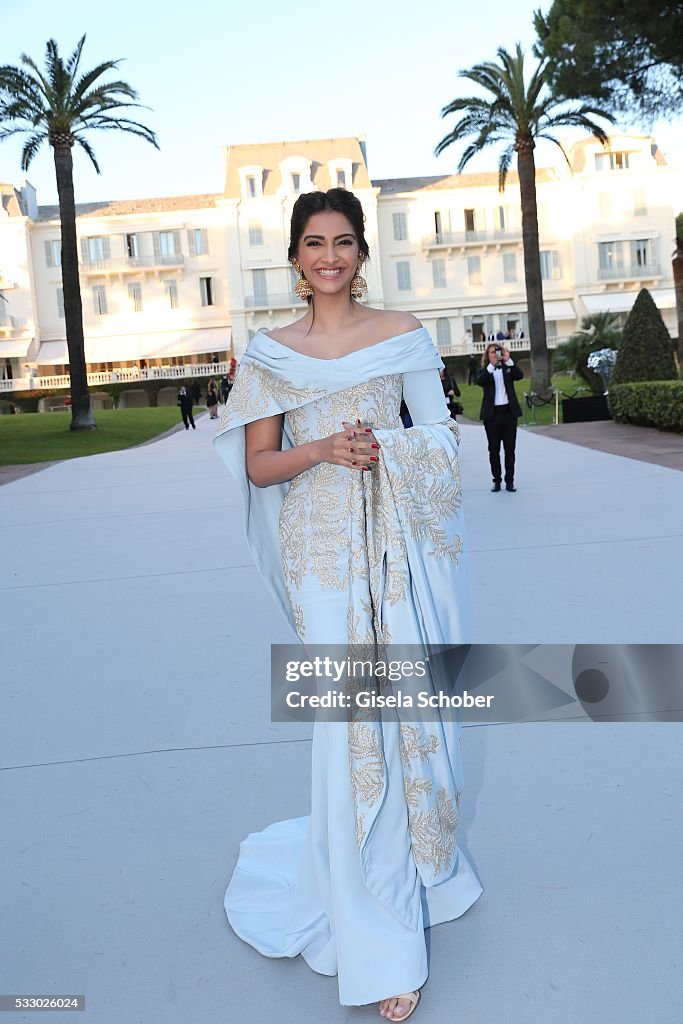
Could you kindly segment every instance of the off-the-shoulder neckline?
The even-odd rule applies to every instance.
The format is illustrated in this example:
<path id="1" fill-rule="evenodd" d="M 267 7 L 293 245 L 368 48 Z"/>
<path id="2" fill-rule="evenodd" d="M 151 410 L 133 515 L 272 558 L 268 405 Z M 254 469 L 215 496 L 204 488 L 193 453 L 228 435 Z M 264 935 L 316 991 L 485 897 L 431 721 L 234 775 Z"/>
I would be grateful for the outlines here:
<path id="1" fill-rule="evenodd" d="M 256 332 L 272 343 L 287 350 L 297 356 L 318 362 L 336 362 L 350 357 L 359 353 L 368 351 L 374 349 L 398 338 L 406 337 L 419 331 L 424 330 L 424 325 L 420 326 L 411 330 L 390 336 L 378 342 L 355 349 L 341 356 L 328 358 L 308 355 L 293 348 L 277 340 L 262 330 Z"/>

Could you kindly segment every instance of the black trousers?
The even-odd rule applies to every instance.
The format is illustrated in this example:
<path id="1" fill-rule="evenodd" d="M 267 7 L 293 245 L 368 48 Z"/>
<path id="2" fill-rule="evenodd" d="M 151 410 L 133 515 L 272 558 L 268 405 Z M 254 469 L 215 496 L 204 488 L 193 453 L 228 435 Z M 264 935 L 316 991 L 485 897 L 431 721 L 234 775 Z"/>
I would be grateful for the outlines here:
<path id="1" fill-rule="evenodd" d="M 186 429 L 189 429 L 190 424 L 195 429 L 195 422 L 194 424 L 193 414 L 191 409 L 186 410 L 181 407 L 181 413 L 184 425 Z"/>
<path id="2" fill-rule="evenodd" d="M 508 405 L 495 406 L 494 416 L 484 423 L 488 441 L 488 448 L 491 470 L 494 483 L 500 483 L 502 478 L 500 452 L 501 441 L 504 449 L 505 475 L 505 483 L 510 485 L 514 483 L 515 449 L 517 426 L 517 418 L 512 414 Z"/>

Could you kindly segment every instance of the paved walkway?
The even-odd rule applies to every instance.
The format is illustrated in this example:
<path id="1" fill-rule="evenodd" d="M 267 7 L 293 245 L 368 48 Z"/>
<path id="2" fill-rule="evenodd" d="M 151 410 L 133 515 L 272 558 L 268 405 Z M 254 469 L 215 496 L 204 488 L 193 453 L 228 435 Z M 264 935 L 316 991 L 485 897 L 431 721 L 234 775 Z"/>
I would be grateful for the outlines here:
<path id="1" fill-rule="evenodd" d="M 310 728 L 269 722 L 269 643 L 289 639 L 288 629 L 273 610 L 243 541 L 241 498 L 209 444 L 213 426 L 205 416 L 197 428 L 136 449 L 63 462 L 0 489 L 2 658 L 0 888 L 0 992 L 86 993 L 88 1024 L 246 1024 L 380 1021 L 373 1008 L 340 1008 L 335 980 L 316 975 L 301 961 L 266 960 L 235 937 L 223 917 L 223 896 L 242 838 L 272 821 L 308 812 Z M 681 1013 L 680 929 L 683 912 L 680 724 L 538 724 L 464 727 L 466 795 L 459 838 L 481 876 L 486 892 L 462 920 L 429 930 L 431 974 L 415 1019 L 431 1024 L 578 1024 L 675 1024 Z M 492 642 L 605 643 L 682 642 L 679 563 L 682 538 L 683 475 L 671 469 L 559 441 L 532 431 L 520 431 L 517 494 L 491 494 L 483 428 L 464 426 L 462 453 L 476 640 Z M 44 1015 L 15 1013 L 15 1019 L 36 1024 Z M 54 1013 L 53 1024 L 75 1020 L 74 1014 Z"/>

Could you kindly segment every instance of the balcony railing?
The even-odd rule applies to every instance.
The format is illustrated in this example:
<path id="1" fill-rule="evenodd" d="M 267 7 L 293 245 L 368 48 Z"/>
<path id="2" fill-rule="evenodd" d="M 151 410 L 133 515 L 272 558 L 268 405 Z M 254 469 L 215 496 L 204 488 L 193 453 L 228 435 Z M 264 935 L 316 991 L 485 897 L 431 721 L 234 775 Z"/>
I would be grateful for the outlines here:
<path id="1" fill-rule="evenodd" d="M 24 319 L 20 319 L 9 316 L 0 317 L 0 337 L 7 337 L 13 334 L 25 331 L 27 327 L 27 321 Z"/>
<path id="2" fill-rule="evenodd" d="M 636 279 L 641 280 L 661 276 L 661 271 L 659 266 L 655 264 L 647 264 L 645 265 L 633 264 L 618 267 L 604 268 L 598 268 L 598 280 L 625 280 Z"/>
<path id="3" fill-rule="evenodd" d="M 230 363 L 226 361 L 217 363 L 169 365 L 155 366 L 142 369 L 138 367 L 114 367 L 108 371 L 87 372 L 87 381 L 89 386 L 134 382 L 149 380 L 179 380 L 187 378 L 216 376 L 216 379 L 230 371 Z M 0 380 L 0 394 L 15 391 L 41 389 L 70 388 L 70 376 L 66 375 L 47 375 Z"/>
<path id="4" fill-rule="evenodd" d="M 302 305 L 303 301 L 297 296 L 295 292 L 287 292 L 283 293 L 275 293 L 264 295 L 247 295 L 244 300 L 245 308 L 258 309 L 279 309 Z"/>
<path id="5" fill-rule="evenodd" d="M 520 229 L 497 229 L 492 231 L 478 230 L 459 232 L 441 232 L 422 237 L 422 248 L 443 248 L 457 246 L 484 244 L 495 244 L 507 242 L 515 243 L 521 240 L 522 234 Z"/>
<path id="6" fill-rule="evenodd" d="M 119 257 L 112 257 L 100 260 L 90 259 L 82 261 L 80 265 L 83 272 L 88 273 L 96 273 L 136 271 L 142 269 L 154 269 L 174 267 L 180 267 L 184 265 L 184 256 L 180 254 L 136 257 L 123 256 Z"/>

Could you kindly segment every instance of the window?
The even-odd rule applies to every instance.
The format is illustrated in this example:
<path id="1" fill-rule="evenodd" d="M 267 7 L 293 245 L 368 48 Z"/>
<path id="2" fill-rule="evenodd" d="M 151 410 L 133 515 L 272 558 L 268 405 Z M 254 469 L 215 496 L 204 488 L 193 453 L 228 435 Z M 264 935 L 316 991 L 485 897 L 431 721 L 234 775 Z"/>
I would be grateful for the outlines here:
<path id="1" fill-rule="evenodd" d="M 543 280 L 560 279 L 559 252 L 556 250 L 541 250 L 539 254 L 540 258 L 541 276 Z"/>
<path id="2" fill-rule="evenodd" d="M 610 192 L 600 192 L 598 196 L 599 216 L 602 219 L 609 219 L 612 214 L 612 197 Z"/>
<path id="3" fill-rule="evenodd" d="M 247 196 L 250 198 L 255 198 L 257 193 L 256 190 L 256 177 L 251 175 L 246 177 Z"/>
<path id="4" fill-rule="evenodd" d="M 58 288 L 56 291 L 58 317 L 61 319 L 65 318 L 64 301 L 64 295 L 63 288 Z"/>
<path id="5" fill-rule="evenodd" d="M 407 218 L 405 213 L 392 213 L 393 231 L 393 236 L 394 240 L 398 241 L 407 240 Z"/>
<path id="6" fill-rule="evenodd" d="M 397 284 L 398 290 L 407 291 L 411 290 L 411 284 L 410 263 L 407 261 L 400 261 L 396 263 L 397 277 Z"/>
<path id="7" fill-rule="evenodd" d="M 256 220 L 251 220 L 248 225 L 248 237 L 249 245 L 254 246 L 259 245 L 263 245 L 263 232 L 261 222 Z"/>
<path id="8" fill-rule="evenodd" d="M 103 265 L 110 257 L 110 241 L 108 237 L 104 236 L 91 236 L 81 239 L 81 253 L 83 262 L 91 266 Z"/>
<path id="9" fill-rule="evenodd" d="M 94 315 L 103 315 L 107 314 L 107 308 L 106 289 L 104 285 L 96 285 L 92 286 L 93 304 Z"/>
<path id="10" fill-rule="evenodd" d="M 633 268 L 640 267 L 648 267 L 653 269 L 654 263 L 653 241 L 649 239 L 632 240 L 630 244 L 631 256 L 631 264 Z"/>
<path id="11" fill-rule="evenodd" d="M 46 262 L 47 267 L 57 267 L 61 266 L 61 241 L 58 239 L 53 239 L 44 241 Z"/>
<path id="12" fill-rule="evenodd" d="M 435 238 L 436 242 L 439 243 L 443 242 L 444 238 L 444 220 L 441 211 L 435 211 L 434 216 Z"/>
<path id="13" fill-rule="evenodd" d="M 204 307 L 209 306 L 213 306 L 215 302 L 213 282 L 211 277 L 200 277 L 199 280 L 201 305 Z"/>
<path id="14" fill-rule="evenodd" d="M 503 253 L 503 267 L 504 283 L 514 283 L 518 281 L 517 270 L 517 257 L 515 253 Z"/>
<path id="15" fill-rule="evenodd" d="M 557 338 L 557 321 L 545 321 L 546 333 L 546 337 L 549 339 L 553 338 Z"/>
<path id="16" fill-rule="evenodd" d="M 629 169 L 629 153 L 622 151 L 607 153 L 599 153 L 595 154 L 595 167 L 596 171 L 614 170 L 620 170 Z"/>
<path id="17" fill-rule="evenodd" d="M 620 241 L 599 242 L 599 265 L 601 271 L 614 271 L 624 267 L 625 257 L 624 244 Z"/>
<path id="18" fill-rule="evenodd" d="M 176 309 L 178 306 L 178 282 L 173 279 L 168 279 L 164 281 L 164 288 L 168 301 L 170 309 Z"/>
<path id="19" fill-rule="evenodd" d="M 475 209 L 464 209 L 465 231 L 468 232 L 473 232 L 476 230 L 475 223 Z"/>
<path id="20" fill-rule="evenodd" d="M 469 285 L 482 285 L 481 256 L 468 256 L 467 258 L 468 278 Z"/>
<path id="21" fill-rule="evenodd" d="M 187 233 L 188 239 L 188 246 L 190 257 L 208 254 L 209 250 L 208 243 L 208 231 L 204 228 L 197 228 L 193 229 L 189 229 Z"/>
<path id="22" fill-rule="evenodd" d="M 636 189 L 633 194 L 633 212 L 634 216 L 643 216 L 647 215 L 647 203 L 645 189 Z"/>
<path id="23" fill-rule="evenodd" d="M 433 288 L 444 288 L 447 286 L 446 273 L 446 261 L 443 259 L 434 259 L 432 262 L 432 266 Z"/>
<path id="24" fill-rule="evenodd" d="M 509 207 L 499 206 L 495 209 L 494 222 L 495 228 L 497 232 L 508 232 L 511 228 L 511 220 Z"/>
<path id="25" fill-rule="evenodd" d="M 268 291 L 267 286 L 266 269 L 256 269 L 251 271 L 253 290 L 255 299 L 263 301 L 267 301 Z"/>
<path id="26" fill-rule="evenodd" d="M 441 347 L 446 347 L 451 345 L 451 329 L 450 320 L 447 318 L 438 318 L 436 321 L 436 333 L 437 345 Z"/>
<path id="27" fill-rule="evenodd" d="M 128 285 L 128 292 L 131 311 L 138 312 L 142 311 L 142 293 L 141 284 L 138 282 L 133 282 Z"/>
<path id="28" fill-rule="evenodd" d="M 125 234 L 125 244 L 126 254 L 129 260 L 135 260 L 139 259 L 139 251 L 138 236 L 135 234 Z"/>
<path id="29" fill-rule="evenodd" d="M 301 186 L 301 175 L 298 173 L 291 173 L 291 181 L 292 191 L 299 194 Z"/>
<path id="30" fill-rule="evenodd" d="M 336 174 L 336 179 L 337 187 L 344 188 L 346 187 L 346 174 L 345 170 L 341 169 L 337 169 Z"/>
<path id="31" fill-rule="evenodd" d="M 182 255 L 180 231 L 162 231 L 160 232 L 153 232 L 153 241 L 155 262 L 164 265 L 174 265 L 182 262 Z"/>

